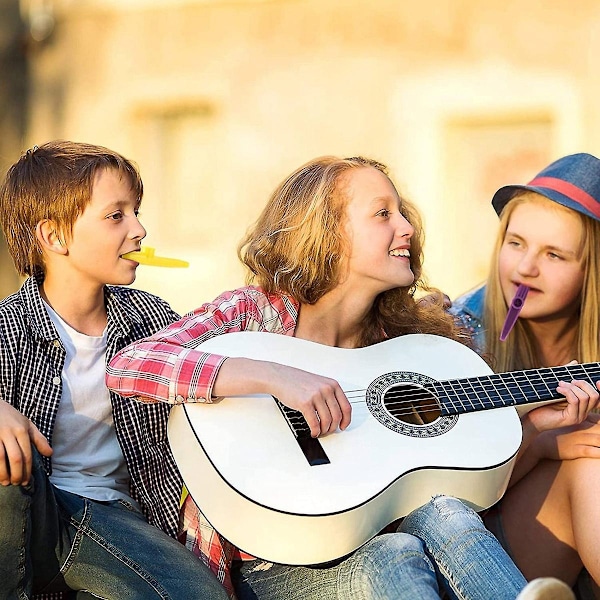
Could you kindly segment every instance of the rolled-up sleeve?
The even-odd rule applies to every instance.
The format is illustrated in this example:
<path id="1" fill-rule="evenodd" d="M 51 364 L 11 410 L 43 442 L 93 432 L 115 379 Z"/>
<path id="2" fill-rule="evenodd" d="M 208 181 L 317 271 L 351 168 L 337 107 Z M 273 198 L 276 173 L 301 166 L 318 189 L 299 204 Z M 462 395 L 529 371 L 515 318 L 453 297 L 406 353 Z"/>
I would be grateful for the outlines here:
<path id="1" fill-rule="evenodd" d="M 107 387 L 122 396 L 146 402 L 165 402 L 176 404 L 187 402 L 212 402 L 218 400 L 211 394 L 220 367 L 227 357 L 202 351 L 202 343 L 218 335 L 245 330 L 270 331 L 287 334 L 294 332 L 297 305 L 292 300 L 268 296 L 254 288 L 244 288 L 230 292 L 226 292 L 210 303 L 205 304 L 152 336 L 129 345 L 117 353 L 109 362 L 106 379 Z"/>

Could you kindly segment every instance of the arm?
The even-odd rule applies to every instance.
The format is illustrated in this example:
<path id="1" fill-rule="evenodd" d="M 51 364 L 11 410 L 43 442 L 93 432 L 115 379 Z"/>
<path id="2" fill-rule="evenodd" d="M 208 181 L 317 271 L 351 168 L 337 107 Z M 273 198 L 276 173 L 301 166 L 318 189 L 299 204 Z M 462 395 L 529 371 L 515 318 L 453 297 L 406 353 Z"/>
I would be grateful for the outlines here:
<path id="1" fill-rule="evenodd" d="M 205 352 L 197 348 L 205 341 L 217 335 L 246 329 L 247 321 L 253 317 L 246 308 L 246 300 L 243 294 L 233 294 L 218 297 L 213 303 L 208 303 L 149 337 L 140 340 L 120 350 L 109 362 L 106 381 L 108 388 L 125 397 L 131 397 L 151 402 L 168 402 L 174 404 L 186 402 L 211 402 L 214 396 L 212 389 L 219 369 L 226 357 Z"/>
<path id="2" fill-rule="evenodd" d="M 333 433 L 338 427 L 343 430 L 349 425 L 351 418 L 351 405 L 337 381 L 292 367 L 266 361 L 258 361 L 241 358 L 229 358 L 222 365 L 218 372 L 213 389 L 214 393 L 220 396 L 246 395 L 255 393 L 272 395 L 285 405 L 301 412 L 310 428 L 312 437 Z"/>
<path id="3" fill-rule="evenodd" d="M 212 303 L 207 304 L 155 335 L 126 347 L 111 360 L 107 372 L 107 386 L 124 397 L 141 397 L 148 401 L 186 402 L 211 402 L 214 397 L 261 393 L 273 395 L 286 405 L 302 412 L 314 435 L 330 433 L 339 427 L 344 428 L 349 424 L 351 407 L 338 383 L 330 379 L 276 363 L 239 358 L 229 358 L 205 352 L 198 348 L 201 343 L 217 335 L 248 329 L 285 333 L 295 327 L 295 316 L 286 310 L 285 302 L 269 301 L 261 294 L 252 297 L 241 291 L 223 294 Z"/>

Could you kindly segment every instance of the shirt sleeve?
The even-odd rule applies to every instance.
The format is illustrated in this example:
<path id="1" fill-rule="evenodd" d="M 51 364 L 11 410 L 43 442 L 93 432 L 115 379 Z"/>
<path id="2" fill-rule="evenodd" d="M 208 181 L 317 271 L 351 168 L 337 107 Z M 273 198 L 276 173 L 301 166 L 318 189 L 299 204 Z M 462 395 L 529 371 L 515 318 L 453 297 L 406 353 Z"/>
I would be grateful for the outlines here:
<path id="1" fill-rule="evenodd" d="M 109 361 L 106 380 L 108 388 L 125 397 L 132 397 L 141 401 L 150 402 L 160 401 L 175 404 L 187 402 L 213 402 L 212 389 L 220 367 L 226 357 L 202 351 L 199 346 L 210 338 L 227 333 L 246 330 L 250 321 L 260 319 L 260 312 L 254 304 L 250 302 L 242 289 L 223 294 L 211 303 L 207 303 L 155 334 L 123 348 Z"/>
<path id="2" fill-rule="evenodd" d="M 202 351 L 201 344 L 216 336 L 228 333 L 251 330 L 293 335 L 299 308 L 298 303 L 290 297 L 276 294 L 270 295 L 264 293 L 261 289 L 250 286 L 222 294 L 212 302 L 207 303 L 155 334 L 132 344 L 119 351 L 111 360 L 107 368 L 106 380 L 108 388 L 124 397 L 130 397 L 147 402 L 167 402 L 173 404 L 188 402 L 214 402 L 212 390 L 220 367 L 227 357 Z"/>

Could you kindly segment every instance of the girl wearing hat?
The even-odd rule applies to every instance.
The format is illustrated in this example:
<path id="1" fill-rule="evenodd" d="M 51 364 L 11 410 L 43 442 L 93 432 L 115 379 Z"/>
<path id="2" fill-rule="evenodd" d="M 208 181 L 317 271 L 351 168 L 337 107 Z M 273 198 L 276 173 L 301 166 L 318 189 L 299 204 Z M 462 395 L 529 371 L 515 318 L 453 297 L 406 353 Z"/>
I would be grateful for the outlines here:
<path id="1" fill-rule="evenodd" d="M 600 160 L 588 154 L 576 154 L 561 158 L 544 169 L 527 185 L 509 185 L 498 190 L 491 201 L 500 218 L 500 227 L 486 284 L 462 296 L 454 302 L 451 312 L 471 331 L 477 351 L 489 358 L 495 371 L 501 372 L 563 365 L 575 360 L 581 363 L 600 361 Z M 584 565 L 596 582 L 600 582 L 600 501 L 600 456 L 600 433 L 599 414 L 581 414 L 581 424 L 564 427 L 561 421 L 563 404 L 540 407 L 523 416 L 523 445 L 506 495 L 487 516 L 487 524 L 505 545 L 527 578 L 554 575 L 573 585 Z M 527 292 L 515 325 L 503 342 L 500 337 L 512 301 L 518 288 Z"/>

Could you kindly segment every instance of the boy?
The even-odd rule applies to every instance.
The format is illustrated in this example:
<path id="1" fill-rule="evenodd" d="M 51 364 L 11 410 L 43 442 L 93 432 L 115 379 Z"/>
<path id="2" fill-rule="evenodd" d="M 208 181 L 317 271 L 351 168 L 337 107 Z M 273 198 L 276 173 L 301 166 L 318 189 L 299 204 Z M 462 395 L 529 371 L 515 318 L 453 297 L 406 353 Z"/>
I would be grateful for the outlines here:
<path id="1" fill-rule="evenodd" d="M 169 410 L 166 405 L 123 402 L 104 383 L 105 363 L 118 349 L 167 325 L 178 316 L 163 300 L 142 291 L 120 287 L 133 283 L 138 263 L 121 257 L 127 252 L 138 250 L 146 232 L 137 218 L 143 190 L 138 171 L 130 161 L 106 148 L 57 140 L 29 150 L 10 169 L 0 191 L 0 220 L 17 272 L 28 277 L 19 291 L 0 303 L 0 598 L 29 598 L 32 594 L 84 590 L 96 597 L 111 599 L 192 599 L 227 598 L 226 593 L 209 570 L 173 538 L 177 532 L 179 496 L 183 485 L 167 443 L 166 426 Z"/>

